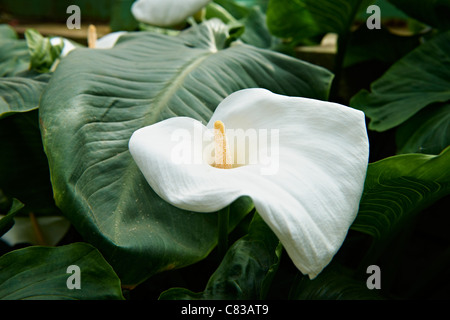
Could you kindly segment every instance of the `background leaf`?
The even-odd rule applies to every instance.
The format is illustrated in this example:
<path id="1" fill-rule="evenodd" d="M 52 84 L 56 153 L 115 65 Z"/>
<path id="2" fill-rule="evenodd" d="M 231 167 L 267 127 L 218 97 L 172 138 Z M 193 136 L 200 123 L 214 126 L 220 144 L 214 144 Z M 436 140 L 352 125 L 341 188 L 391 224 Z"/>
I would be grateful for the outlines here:
<path id="1" fill-rule="evenodd" d="M 404 123 L 397 128 L 396 135 L 397 153 L 403 154 L 408 153 L 438 154 L 448 146 L 450 145 L 450 103 L 446 103 L 440 104 L 431 105 L 420 111 Z"/>
<path id="2" fill-rule="evenodd" d="M 110 300 L 123 299 L 119 278 L 97 250 L 93 247 L 85 243 L 75 243 L 59 247 L 46 247 L 34 246 L 16 250 L 6 254 L 0 257 L 0 300 L 20 300 L 24 299 L 39 300 L 64 300 L 68 299 L 87 300 L 97 300 L 106 299 Z M 80 289 L 68 289 L 67 280 L 72 274 L 67 272 L 67 268 L 72 265 L 80 267 Z"/>
<path id="3" fill-rule="evenodd" d="M 52 194 L 52 186 L 50 182 L 50 176 L 47 159 L 44 152 L 40 135 L 37 109 L 29 112 L 14 115 L 0 120 L 0 146 L 2 153 L 0 160 L 0 189 L 2 189 L 6 196 L 18 198 L 26 205 L 28 209 L 34 211 L 37 215 L 44 214 L 54 214 L 56 210 Z"/>
<path id="4" fill-rule="evenodd" d="M 15 31 L 8 25 L 2 24 L 4 25 L 0 25 L 0 76 L 3 77 L 9 76 L 13 76 L 21 72 L 28 70 L 29 66 L 30 56 L 28 52 L 28 48 L 25 40 L 19 39 Z"/>
<path id="5" fill-rule="evenodd" d="M 272 35 L 268 29 L 266 22 L 265 7 L 254 1 L 243 3 L 236 3 L 235 1 L 225 0 L 217 0 L 208 4 L 205 15 L 206 19 L 217 18 L 232 26 L 241 26 L 243 29 L 242 34 L 239 35 L 239 39 L 245 43 L 262 48 L 273 48 L 277 46 L 280 41 Z"/>
<path id="6" fill-rule="evenodd" d="M 41 75 L 36 75 L 25 77 L 26 76 L 6 77 L 0 78 L 0 120 L 5 117 L 17 113 L 30 111 L 38 108 L 40 97 L 50 78 L 49 74 L 45 74 Z"/>
<path id="7" fill-rule="evenodd" d="M 450 82 L 450 32 L 445 32 L 424 43 L 398 61 L 380 78 L 371 84 L 370 92 L 363 89 L 351 99 L 350 106 L 363 110 L 370 119 L 369 130 L 384 131 L 400 125 L 422 109 L 434 103 L 447 102 L 450 98 L 449 86 Z"/>
<path id="8" fill-rule="evenodd" d="M 49 72 L 51 68 L 54 63 L 59 57 L 63 49 L 64 45 L 61 40 L 61 44 L 56 45 L 52 45 L 50 39 L 42 36 L 37 30 L 31 29 L 27 29 L 25 32 L 25 36 L 30 54 L 30 68 L 42 73 Z"/>
<path id="9" fill-rule="evenodd" d="M 363 195 L 360 204 L 360 209 L 351 229 L 370 235 L 373 239 L 371 251 L 367 255 L 367 259 L 376 260 L 393 238 L 403 229 L 413 222 L 417 215 L 423 210 L 442 198 L 450 194 L 450 147 L 437 156 L 418 154 L 409 154 L 394 156 L 369 164 Z"/>
<path id="10" fill-rule="evenodd" d="M 20 199 L 27 207 L 38 215 L 59 213 L 54 204 L 47 159 L 43 149 L 38 117 L 38 107 L 41 95 L 52 75 L 48 74 L 37 75 L 33 72 L 22 73 L 18 76 L 0 78 L 0 149 L 2 153 L 0 160 L 0 187 L 6 196 Z"/>
<path id="11" fill-rule="evenodd" d="M 113 49 L 105 50 L 77 49 L 62 60 L 41 100 L 40 110 L 42 138 L 49 161 L 54 194 L 57 204 L 86 240 L 96 246 L 107 258 L 126 285 L 134 285 L 159 272 L 186 266 L 205 258 L 217 243 L 217 215 L 182 211 L 166 203 L 154 193 L 133 161 L 128 150 L 128 140 L 135 130 L 170 117 L 188 116 L 206 123 L 217 105 L 229 94 L 242 88 L 261 87 L 278 93 L 326 99 L 332 75 L 326 70 L 281 54 L 243 44 L 233 44 L 227 48 L 227 27 L 216 19 L 194 27 L 176 37 L 147 32 L 141 32 L 122 37 Z M 231 206 L 230 225 L 234 226 L 253 208 L 249 198 L 242 198 Z"/>
<path id="12" fill-rule="evenodd" d="M 394 63 L 408 53 L 420 45 L 420 35 L 406 36 L 399 36 L 382 27 L 381 29 L 368 29 L 363 23 L 356 31 L 352 32 L 345 55 L 343 67 L 348 67 L 360 63 L 370 61 L 379 61 L 389 65 Z"/>
<path id="13" fill-rule="evenodd" d="M 259 6 L 264 12 L 267 8 L 267 7 L 269 0 L 235 0 L 236 3 L 243 6 L 250 7 Z"/>
<path id="14" fill-rule="evenodd" d="M 204 291 L 199 293 L 195 293 L 187 289 L 181 288 L 173 288 L 161 293 L 160 300 L 254 300 L 265 299 L 273 276 L 277 269 L 282 249 L 278 239 L 257 213 L 255 215 L 249 227 L 249 233 L 245 236 L 234 243 L 232 247 L 228 250 L 223 260 L 208 282 Z"/>
<path id="15" fill-rule="evenodd" d="M 332 32 L 342 35 L 350 32 L 350 28 L 359 11 L 366 8 L 373 1 L 363 0 L 270 0 L 267 11 L 267 23 L 271 32 L 275 35 L 282 38 L 293 38 L 295 42 L 323 35 Z"/>
<path id="16" fill-rule="evenodd" d="M 299 276 L 294 282 L 289 295 L 289 299 L 300 300 L 382 300 L 383 298 L 377 291 L 368 289 L 366 283 L 357 279 L 355 279 L 350 271 L 335 263 L 332 263 L 313 280 L 303 276 Z"/>

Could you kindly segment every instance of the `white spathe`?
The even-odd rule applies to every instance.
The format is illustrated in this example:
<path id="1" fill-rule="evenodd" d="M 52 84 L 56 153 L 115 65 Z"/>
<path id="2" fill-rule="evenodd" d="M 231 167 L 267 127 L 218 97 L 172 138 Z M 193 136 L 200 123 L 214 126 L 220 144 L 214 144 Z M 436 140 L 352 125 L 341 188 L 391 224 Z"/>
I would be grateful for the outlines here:
<path id="1" fill-rule="evenodd" d="M 65 218 L 61 216 L 45 216 L 41 217 L 36 217 L 37 223 L 38 223 L 47 246 L 53 246 L 58 244 L 68 231 L 71 225 L 71 223 Z M 14 217 L 15 222 L 12 228 L 2 236 L 0 238 L 1 240 L 5 241 L 8 245 L 13 246 L 17 244 L 30 244 L 35 245 L 39 244 L 37 237 L 29 217 Z M 0 219 L 3 217 L 1 214 Z"/>
<path id="2" fill-rule="evenodd" d="M 159 27 L 169 27 L 177 25 L 185 21 L 188 17 L 192 16 L 208 4 L 212 0 L 136 0 L 131 7 L 131 11 L 136 20 Z"/>
<path id="3" fill-rule="evenodd" d="M 116 43 L 120 37 L 121 36 L 128 33 L 129 32 L 123 31 L 118 31 L 107 34 L 96 41 L 96 49 L 109 49 L 115 46 Z"/>
<path id="4" fill-rule="evenodd" d="M 293 262 L 301 272 L 314 279 L 332 259 L 341 246 L 357 213 L 362 192 L 368 163 L 369 145 L 363 112 L 339 104 L 305 98 L 282 96 L 263 89 L 254 89 L 237 90 L 219 104 L 206 127 L 194 119 L 183 117 L 171 118 L 140 129 L 134 132 L 129 142 L 129 148 L 132 156 L 150 185 L 160 197 L 179 208 L 199 212 L 215 212 L 225 207 L 241 196 L 251 196 L 257 211 L 278 237 Z M 257 129 L 278 130 L 278 165 L 271 174 L 261 174 L 266 165 L 257 163 L 229 169 L 221 169 L 211 166 L 206 158 L 201 162 L 174 161 L 174 150 L 180 147 L 180 139 L 174 139 L 173 133 L 182 130 L 194 132 L 200 126 L 204 132 L 213 127 L 216 120 L 221 120 L 228 129 Z M 192 146 L 194 157 L 199 155 L 206 144 L 198 146 L 198 140 L 185 141 L 187 147 Z M 197 147 L 190 143 L 196 141 Z"/>
<path id="5" fill-rule="evenodd" d="M 118 31 L 107 34 L 96 41 L 96 45 L 95 49 L 109 49 L 113 47 L 121 36 L 129 32 L 123 31 Z M 52 45 L 56 45 L 63 44 L 63 49 L 59 57 L 64 57 L 68 55 L 72 51 L 76 49 L 81 46 L 76 45 L 71 41 L 65 38 L 57 37 L 51 37 L 50 41 Z"/>

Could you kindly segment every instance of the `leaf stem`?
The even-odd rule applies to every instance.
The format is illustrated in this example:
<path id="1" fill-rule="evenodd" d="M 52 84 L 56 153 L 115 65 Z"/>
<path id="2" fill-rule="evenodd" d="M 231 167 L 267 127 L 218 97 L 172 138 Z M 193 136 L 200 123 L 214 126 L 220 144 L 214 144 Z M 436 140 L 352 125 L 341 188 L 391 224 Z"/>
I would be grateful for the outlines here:
<path id="1" fill-rule="evenodd" d="M 218 253 L 220 258 L 223 258 L 228 249 L 228 237 L 229 217 L 229 206 L 226 207 L 218 211 Z"/>
<path id="2" fill-rule="evenodd" d="M 29 216 L 34 233 L 36 237 L 37 244 L 45 246 L 46 244 L 45 239 L 44 241 L 44 236 L 37 220 L 37 219 L 32 211 L 31 213 L 30 211 Z"/>
<path id="3" fill-rule="evenodd" d="M 329 97 L 331 101 L 339 102 L 339 92 L 342 79 L 343 67 L 344 60 L 347 47 L 348 43 L 348 35 L 347 34 L 338 36 L 337 51 L 334 63 L 334 77 L 331 88 Z"/>
<path id="4" fill-rule="evenodd" d="M 364 2 L 361 0 L 359 0 L 355 6 L 352 9 L 348 23 L 345 29 L 341 32 L 338 35 L 337 51 L 334 63 L 334 72 L 335 76 L 331 87 L 329 97 L 331 101 L 339 102 L 339 92 L 344 66 L 343 66 L 349 40 L 351 36 L 351 28 L 355 20 L 355 18 L 360 8 Z"/>

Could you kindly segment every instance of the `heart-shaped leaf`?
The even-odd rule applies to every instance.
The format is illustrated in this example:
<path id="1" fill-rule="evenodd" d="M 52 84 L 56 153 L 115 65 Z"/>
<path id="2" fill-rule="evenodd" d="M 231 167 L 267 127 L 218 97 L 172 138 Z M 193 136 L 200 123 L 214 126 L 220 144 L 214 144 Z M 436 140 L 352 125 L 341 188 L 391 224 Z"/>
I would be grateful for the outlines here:
<path id="1" fill-rule="evenodd" d="M 176 37 L 144 32 L 122 36 L 114 48 L 105 50 L 78 49 L 70 53 L 58 66 L 41 101 L 40 110 L 42 138 L 49 161 L 54 194 L 57 204 L 88 242 L 95 244 L 110 262 L 124 283 L 128 285 L 136 284 L 156 273 L 189 265 L 202 259 L 213 249 L 217 242 L 217 215 L 182 211 L 170 205 L 158 197 L 149 186 L 128 151 L 128 140 L 135 130 L 170 117 L 187 116 L 207 122 L 218 104 L 228 95 L 237 90 L 252 87 L 262 87 L 281 94 L 326 99 L 332 75 L 326 70 L 281 54 L 243 44 L 233 43 L 228 47 L 227 27 L 218 20 L 210 20 L 201 25 L 195 26 Z M 249 198 L 242 198 L 231 206 L 230 225 L 234 226 L 253 207 Z"/>

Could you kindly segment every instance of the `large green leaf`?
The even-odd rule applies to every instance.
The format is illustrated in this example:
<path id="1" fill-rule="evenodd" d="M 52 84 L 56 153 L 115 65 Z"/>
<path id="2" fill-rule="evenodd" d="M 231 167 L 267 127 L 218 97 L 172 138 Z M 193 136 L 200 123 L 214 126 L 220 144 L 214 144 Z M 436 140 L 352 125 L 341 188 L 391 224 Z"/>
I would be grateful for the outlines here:
<path id="1" fill-rule="evenodd" d="M 396 63 L 380 78 L 371 84 L 371 92 L 363 89 L 351 99 L 350 105 L 355 108 L 361 109 L 371 120 L 368 128 L 378 131 L 384 131 L 400 125 L 424 108 L 432 104 L 450 101 L 450 30 L 426 42 L 405 56 Z"/>
<path id="2" fill-rule="evenodd" d="M 358 214 L 351 228 L 369 235 L 373 238 L 372 259 L 376 258 L 402 228 L 409 224 L 421 211 L 442 198 L 450 194 L 450 146 L 439 155 L 409 154 L 394 156 L 369 164 L 365 185 Z"/>
<path id="3" fill-rule="evenodd" d="M 237 90 L 252 87 L 262 87 L 281 94 L 303 96 L 326 100 L 332 76 L 328 71 L 281 54 L 243 44 L 234 43 L 229 47 L 224 47 L 228 40 L 226 25 L 216 20 L 211 20 L 201 25 L 193 27 L 176 37 L 147 32 L 141 32 L 122 37 L 114 48 L 106 50 L 78 49 L 70 53 L 58 66 L 42 98 L 40 108 L 42 138 L 49 161 L 54 195 L 57 204 L 85 238 L 99 248 L 118 273 L 124 283 L 130 285 L 138 283 L 156 273 L 188 265 L 205 258 L 217 243 L 217 214 L 182 211 L 165 202 L 154 193 L 133 161 L 128 149 L 128 140 L 133 132 L 142 127 L 170 117 L 187 116 L 206 122 L 217 105 L 228 95 Z M 253 207 L 249 198 L 241 198 L 231 207 L 230 223 L 233 227 Z"/>
<path id="4" fill-rule="evenodd" d="M 265 223 L 257 213 L 250 224 L 248 234 L 234 243 L 234 244 L 228 251 L 220 265 L 209 280 L 204 291 L 199 293 L 195 293 L 187 289 L 181 288 L 173 288 L 161 293 L 160 300 L 233 300 L 257 300 L 265 298 L 273 276 L 278 266 L 282 247 L 276 237 L 271 230 Z"/>
<path id="5" fill-rule="evenodd" d="M 9 252 L 0 258 L 0 299 L 5 300 L 102 300 L 123 299 L 120 281 L 111 267 L 104 259 L 97 249 L 86 243 L 74 243 L 69 245 L 58 247 L 46 247 L 34 246 Z M 73 283 L 69 277 L 76 274 L 67 267 L 75 265 L 79 268 L 79 288 L 69 289 L 67 282 Z"/>

